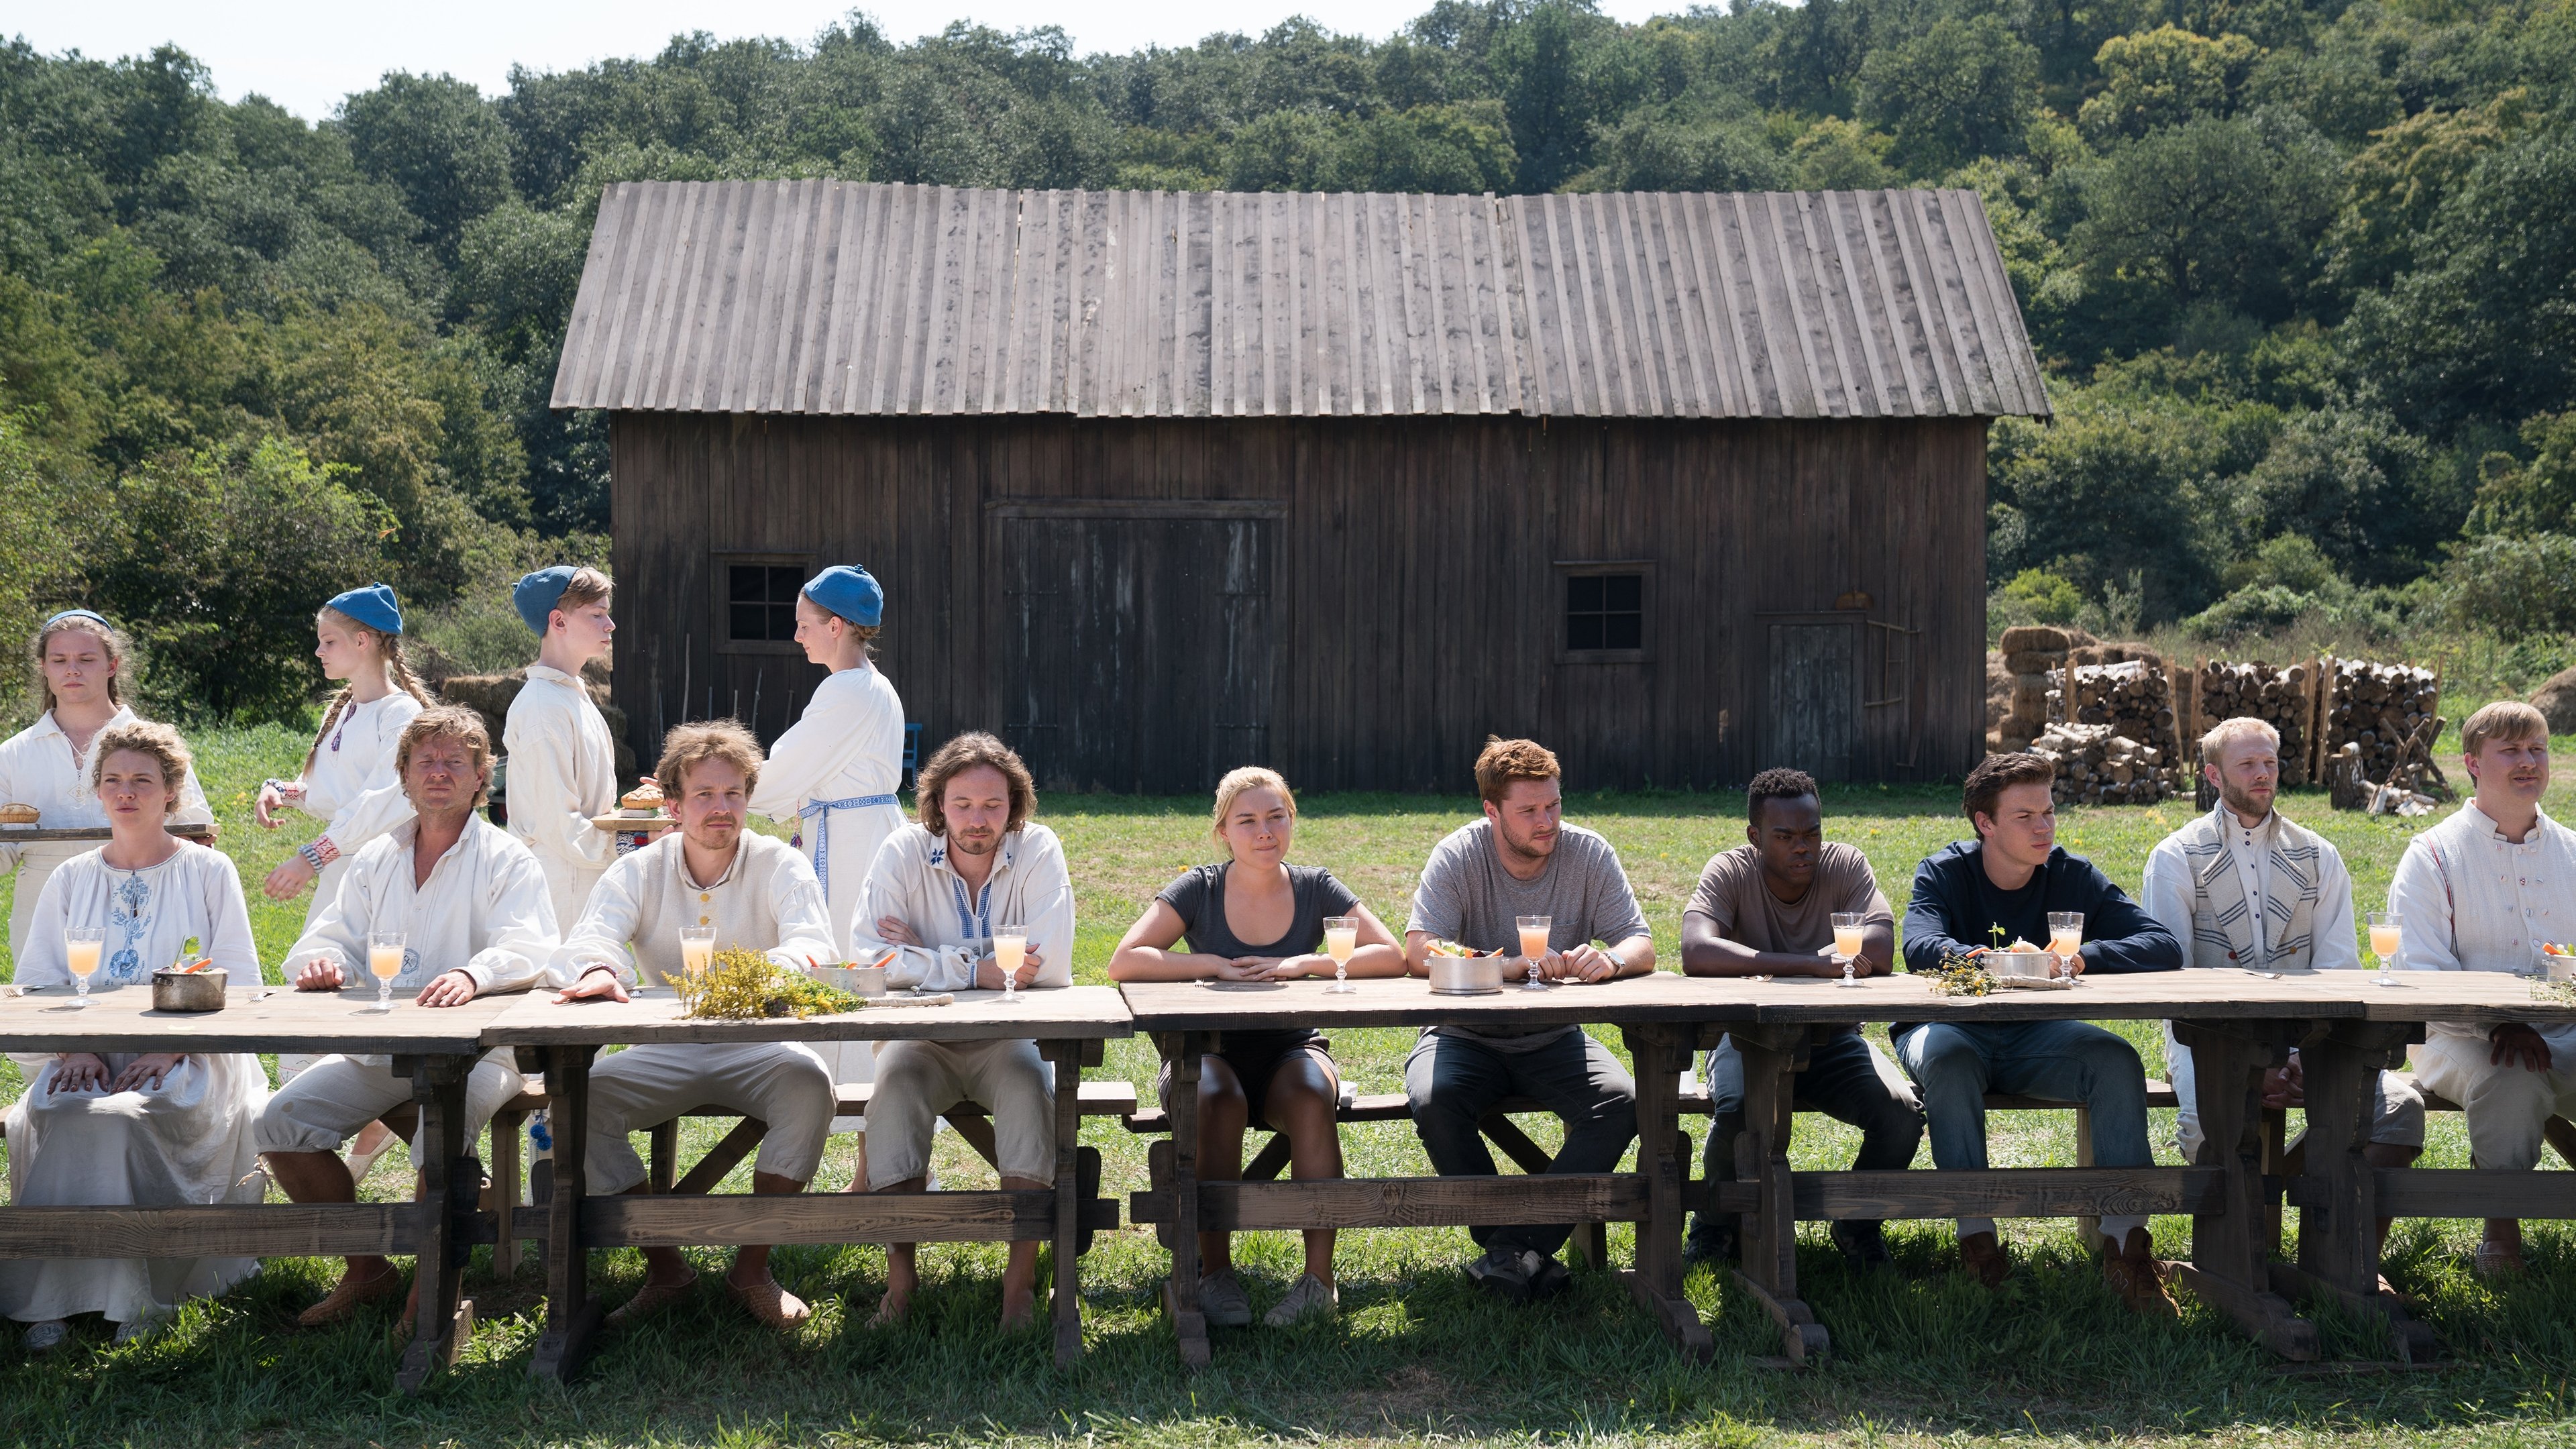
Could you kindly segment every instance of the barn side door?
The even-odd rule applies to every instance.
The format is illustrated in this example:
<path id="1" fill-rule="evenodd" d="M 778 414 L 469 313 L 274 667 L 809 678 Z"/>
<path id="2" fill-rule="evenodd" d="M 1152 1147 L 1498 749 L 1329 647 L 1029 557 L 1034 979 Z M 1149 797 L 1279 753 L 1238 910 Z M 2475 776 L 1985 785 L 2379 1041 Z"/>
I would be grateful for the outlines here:
<path id="1" fill-rule="evenodd" d="M 1801 769 L 1821 780 L 1838 781 L 1852 778 L 1861 700 L 1862 641 L 1857 623 L 1837 621 L 1806 623 L 1776 622 L 1769 625 L 1768 699 L 1760 768 L 1786 766 Z"/>
<path id="2" fill-rule="evenodd" d="M 1043 788 L 1196 794 L 1237 764 L 1269 762 L 1283 619 L 1278 593 L 1281 514 L 1275 505 L 1067 500 L 993 504 L 992 545 L 1002 592 L 996 625 L 1003 672 L 997 691 L 1005 736 L 1026 759 Z"/>

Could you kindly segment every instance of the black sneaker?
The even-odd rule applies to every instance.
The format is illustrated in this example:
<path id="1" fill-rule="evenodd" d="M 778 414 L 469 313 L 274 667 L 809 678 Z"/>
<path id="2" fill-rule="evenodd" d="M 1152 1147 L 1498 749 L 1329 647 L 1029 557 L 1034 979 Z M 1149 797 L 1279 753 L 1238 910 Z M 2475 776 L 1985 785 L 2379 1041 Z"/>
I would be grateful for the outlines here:
<path id="1" fill-rule="evenodd" d="M 1836 1221 L 1831 1224 L 1831 1235 L 1849 1267 L 1856 1273 L 1892 1272 L 1894 1268 L 1892 1254 L 1884 1239 L 1882 1226 L 1877 1223 L 1851 1223 Z"/>
<path id="2" fill-rule="evenodd" d="M 1686 1264 L 1705 1261 L 1715 1263 L 1733 1263 L 1741 1256 L 1738 1229 L 1731 1223 L 1715 1223 L 1704 1216 L 1697 1219 L 1683 1247 L 1683 1259 Z"/>
<path id="3" fill-rule="evenodd" d="M 1467 1267 L 1468 1276 L 1480 1287 L 1514 1303 L 1527 1302 L 1532 1295 L 1534 1280 L 1546 1260 L 1533 1251 L 1497 1246 Z"/>
<path id="4" fill-rule="evenodd" d="M 1530 1298 L 1534 1301 L 1553 1297 L 1567 1290 L 1571 1284 L 1571 1274 L 1565 1265 L 1553 1256 L 1539 1257 L 1538 1266 L 1531 1276 Z"/>

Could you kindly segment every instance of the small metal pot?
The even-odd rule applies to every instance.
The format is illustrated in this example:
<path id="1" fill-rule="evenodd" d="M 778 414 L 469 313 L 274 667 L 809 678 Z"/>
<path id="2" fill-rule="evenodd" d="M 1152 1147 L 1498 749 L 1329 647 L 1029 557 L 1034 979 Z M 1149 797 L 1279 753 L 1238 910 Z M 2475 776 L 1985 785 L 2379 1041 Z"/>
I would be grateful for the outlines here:
<path id="1" fill-rule="evenodd" d="M 1490 994 L 1500 992 L 1504 958 L 1498 956 L 1456 957 L 1434 955 L 1427 959 L 1429 988 L 1433 993 L 1447 995 Z"/>
<path id="2" fill-rule="evenodd" d="M 153 1010 L 173 1012 L 206 1012 L 224 1009 L 228 975 L 224 969 L 212 968 L 191 974 L 164 968 L 154 972 L 152 978 Z"/>

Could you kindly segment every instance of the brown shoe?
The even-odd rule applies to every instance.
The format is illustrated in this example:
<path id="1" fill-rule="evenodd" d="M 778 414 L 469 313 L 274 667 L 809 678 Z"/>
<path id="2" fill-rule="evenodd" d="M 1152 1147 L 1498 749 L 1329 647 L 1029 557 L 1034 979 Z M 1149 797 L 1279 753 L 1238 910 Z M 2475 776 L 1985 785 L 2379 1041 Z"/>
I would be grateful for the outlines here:
<path id="1" fill-rule="evenodd" d="M 649 1281 L 630 1299 L 608 1315 L 606 1326 L 621 1327 L 651 1316 L 686 1298 L 695 1286 L 696 1276 L 694 1272 L 687 1279 L 671 1284 L 656 1284 Z"/>
<path id="2" fill-rule="evenodd" d="M 2132 1228 L 2119 1252 L 2104 1254 L 2103 1267 L 2105 1281 L 2130 1309 L 2144 1316 L 2172 1320 L 2180 1314 L 2166 1287 L 2164 1266 L 2155 1256 L 2147 1228 Z"/>
<path id="3" fill-rule="evenodd" d="M 1965 1235 L 1958 1239 L 1962 1268 L 1988 1289 L 2000 1289 L 2009 1274 L 2010 1265 L 1995 1233 L 1990 1231 Z"/>
<path id="4" fill-rule="evenodd" d="M 773 1329 L 786 1330 L 800 1326 L 811 1317 L 811 1310 L 804 1302 L 786 1290 L 772 1277 L 766 1275 L 758 1282 L 748 1286 L 726 1279 L 727 1292 L 755 1318 Z"/>
<path id="5" fill-rule="evenodd" d="M 366 1304 L 389 1296 L 402 1286 L 403 1274 L 389 1263 L 380 1273 L 369 1279 L 354 1281 L 345 1276 L 324 1299 L 299 1314 L 298 1325 L 307 1328 L 324 1326 L 348 1319 Z"/>

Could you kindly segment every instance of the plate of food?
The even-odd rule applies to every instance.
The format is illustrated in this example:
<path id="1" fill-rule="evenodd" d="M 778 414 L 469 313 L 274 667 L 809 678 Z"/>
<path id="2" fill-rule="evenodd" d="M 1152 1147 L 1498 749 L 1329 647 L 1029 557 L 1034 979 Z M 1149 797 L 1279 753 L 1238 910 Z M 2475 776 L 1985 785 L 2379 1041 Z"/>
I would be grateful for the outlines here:
<path id="1" fill-rule="evenodd" d="M 38 827 L 41 823 L 41 812 L 38 807 L 24 803 L 12 802 L 0 806 L 0 828 L 28 829 Z"/>

